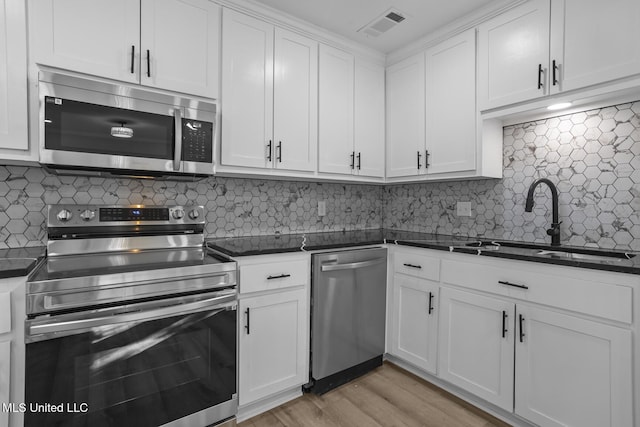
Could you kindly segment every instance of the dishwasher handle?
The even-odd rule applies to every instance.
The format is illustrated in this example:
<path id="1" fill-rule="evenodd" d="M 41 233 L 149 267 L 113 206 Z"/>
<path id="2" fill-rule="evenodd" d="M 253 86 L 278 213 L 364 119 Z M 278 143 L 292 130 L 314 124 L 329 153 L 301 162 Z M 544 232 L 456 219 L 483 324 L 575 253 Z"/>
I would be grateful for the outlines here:
<path id="1" fill-rule="evenodd" d="M 345 270 L 349 270 L 367 267 L 377 265 L 382 263 L 386 263 L 386 258 L 377 258 L 373 259 L 364 261 L 350 263 L 338 264 L 324 264 L 320 267 L 322 272 L 334 271 Z"/>

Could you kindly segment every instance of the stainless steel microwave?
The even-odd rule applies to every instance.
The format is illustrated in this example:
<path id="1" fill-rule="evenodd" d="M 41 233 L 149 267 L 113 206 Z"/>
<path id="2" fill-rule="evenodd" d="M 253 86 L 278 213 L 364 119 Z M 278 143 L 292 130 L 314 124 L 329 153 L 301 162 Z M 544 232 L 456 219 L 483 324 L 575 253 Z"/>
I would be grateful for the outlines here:
<path id="1" fill-rule="evenodd" d="M 213 145 L 215 134 L 216 104 L 192 98 L 182 97 L 139 87 L 115 84 L 100 80 L 93 80 L 71 75 L 46 71 L 40 71 L 39 76 L 39 146 L 40 164 L 55 172 L 70 171 L 101 175 L 108 174 L 140 176 L 179 175 L 204 176 L 213 174 Z"/>

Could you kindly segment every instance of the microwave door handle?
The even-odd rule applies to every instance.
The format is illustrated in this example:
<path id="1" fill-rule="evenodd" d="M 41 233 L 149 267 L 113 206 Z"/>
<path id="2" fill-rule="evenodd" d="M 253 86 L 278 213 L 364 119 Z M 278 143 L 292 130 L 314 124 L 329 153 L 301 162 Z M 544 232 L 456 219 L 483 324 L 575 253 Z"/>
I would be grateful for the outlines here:
<path id="1" fill-rule="evenodd" d="M 182 112 L 180 108 L 176 108 L 174 111 L 175 140 L 174 148 L 173 171 L 179 171 L 181 166 L 182 144 Z"/>

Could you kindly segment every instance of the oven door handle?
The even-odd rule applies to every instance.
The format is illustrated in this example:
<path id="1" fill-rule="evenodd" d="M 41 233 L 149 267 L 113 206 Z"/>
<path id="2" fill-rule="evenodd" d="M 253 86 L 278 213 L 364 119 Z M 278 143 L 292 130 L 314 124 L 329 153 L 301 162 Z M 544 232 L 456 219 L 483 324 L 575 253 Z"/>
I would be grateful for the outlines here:
<path id="1" fill-rule="evenodd" d="M 36 320 L 30 325 L 28 321 L 27 342 L 40 341 L 56 337 L 72 335 L 97 327 L 130 322 L 142 322 L 160 319 L 178 315 L 184 315 L 207 311 L 212 311 L 214 315 L 224 311 L 231 310 L 237 307 L 236 294 L 227 296 L 209 298 L 193 302 L 179 304 L 143 311 L 139 311 L 74 320 L 51 322 L 51 318 L 44 322 Z"/>

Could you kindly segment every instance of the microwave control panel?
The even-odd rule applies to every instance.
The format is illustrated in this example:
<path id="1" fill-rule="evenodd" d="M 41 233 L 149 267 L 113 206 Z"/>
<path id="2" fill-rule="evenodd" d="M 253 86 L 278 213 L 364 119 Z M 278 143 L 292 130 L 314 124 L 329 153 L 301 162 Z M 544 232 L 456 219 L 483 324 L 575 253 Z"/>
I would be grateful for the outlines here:
<path id="1" fill-rule="evenodd" d="M 213 123 L 209 122 L 189 119 L 182 119 L 182 160 L 192 162 L 212 163 L 213 137 Z"/>

